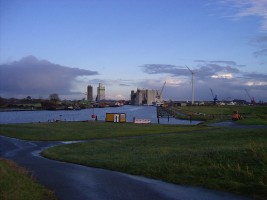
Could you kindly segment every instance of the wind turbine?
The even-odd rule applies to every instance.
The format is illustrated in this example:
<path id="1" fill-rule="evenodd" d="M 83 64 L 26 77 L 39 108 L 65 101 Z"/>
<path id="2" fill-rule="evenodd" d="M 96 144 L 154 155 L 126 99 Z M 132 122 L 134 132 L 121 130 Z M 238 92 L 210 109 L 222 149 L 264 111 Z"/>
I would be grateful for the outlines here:
<path id="1" fill-rule="evenodd" d="M 188 67 L 185 65 L 190 72 L 191 72 L 192 76 L 192 101 L 191 103 L 193 106 L 194 102 L 194 77 L 195 73 Z"/>

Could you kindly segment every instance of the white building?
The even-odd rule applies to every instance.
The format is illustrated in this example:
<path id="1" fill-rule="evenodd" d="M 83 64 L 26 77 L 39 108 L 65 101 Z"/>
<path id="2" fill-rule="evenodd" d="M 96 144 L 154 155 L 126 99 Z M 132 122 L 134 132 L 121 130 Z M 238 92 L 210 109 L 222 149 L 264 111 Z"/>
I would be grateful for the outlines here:
<path id="1" fill-rule="evenodd" d="M 131 104 L 136 105 L 153 105 L 158 97 L 159 91 L 155 90 L 142 89 L 137 89 L 137 90 L 135 93 L 132 89 L 131 94 Z"/>
<path id="2" fill-rule="evenodd" d="M 97 99 L 96 100 L 98 101 L 106 99 L 105 98 L 105 88 L 100 82 L 99 85 L 97 88 Z"/>

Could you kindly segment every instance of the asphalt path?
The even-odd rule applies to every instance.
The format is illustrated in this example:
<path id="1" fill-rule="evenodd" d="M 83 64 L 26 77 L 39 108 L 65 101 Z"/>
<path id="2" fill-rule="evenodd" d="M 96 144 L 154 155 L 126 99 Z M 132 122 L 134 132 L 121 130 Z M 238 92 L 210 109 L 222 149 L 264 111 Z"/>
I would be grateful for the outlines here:
<path id="1" fill-rule="evenodd" d="M 20 140 L 8 137 L 0 136 L 0 156 L 13 160 L 30 171 L 36 178 L 39 182 L 55 192 L 55 195 L 61 200 L 135 200 L 199 200 L 244 200 L 248 198 L 238 196 L 227 193 L 205 189 L 197 187 L 185 186 L 181 186 L 167 183 L 162 181 L 149 179 L 144 177 L 134 176 L 118 172 L 108 170 L 89 167 L 47 159 L 40 156 L 40 152 L 49 147 L 65 143 L 63 142 L 36 142 Z"/>

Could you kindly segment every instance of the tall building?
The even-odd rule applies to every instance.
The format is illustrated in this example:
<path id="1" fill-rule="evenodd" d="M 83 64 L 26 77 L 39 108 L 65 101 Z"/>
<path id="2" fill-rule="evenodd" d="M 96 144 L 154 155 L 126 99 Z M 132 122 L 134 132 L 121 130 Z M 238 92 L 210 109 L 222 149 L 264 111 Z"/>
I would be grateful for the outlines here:
<path id="1" fill-rule="evenodd" d="M 105 98 L 105 88 L 100 82 L 99 85 L 97 88 L 97 101 L 104 100 Z"/>
<path id="2" fill-rule="evenodd" d="M 88 85 L 87 90 L 87 100 L 89 101 L 93 101 L 93 87 L 90 85 Z"/>
<path id="3" fill-rule="evenodd" d="M 135 93 L 132 89 L 131 94 L 131 104 L 136 105 L 143 105 L 145 104 L 150 105 L 154 104 L 158 95 L 158 91 L 156 90 L 141 89 L 137 89 L 137 90 Z"/>

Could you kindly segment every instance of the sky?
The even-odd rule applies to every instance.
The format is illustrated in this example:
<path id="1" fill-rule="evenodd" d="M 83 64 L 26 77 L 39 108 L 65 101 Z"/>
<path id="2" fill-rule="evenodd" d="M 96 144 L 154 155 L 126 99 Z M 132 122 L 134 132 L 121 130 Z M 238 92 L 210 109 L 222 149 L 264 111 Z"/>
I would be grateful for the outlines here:
<path id="1" fill-rule="evenodd" d="M 144 89 L 161 90 L 166 81 L 163 91 L 163 99 L 190 101 L 192 96 L 191 89 L 192 85 L 191 74 L 186 65 L 194 72 L 194 80 L 195 100 L 213 100 L 210 88 L 217 95 L 219 100 L 241 99 L 251 101 L 245 90 L 257 101 L 267 101 L 267 0 L 95 0 L 0 0 L 0 96 L 6 98 L 12 97 L 23 98 L 30 96 L 34 98 L 48 98 L 50 94 L 57 93 L 61 99 L 79 99 L 86 98 L 86 91 L 87 85 L 92 85 L 95 97 L 98 84 L 102 83 L 106 89 L 106 99 L 130 99 L 131 90 Z"/>

